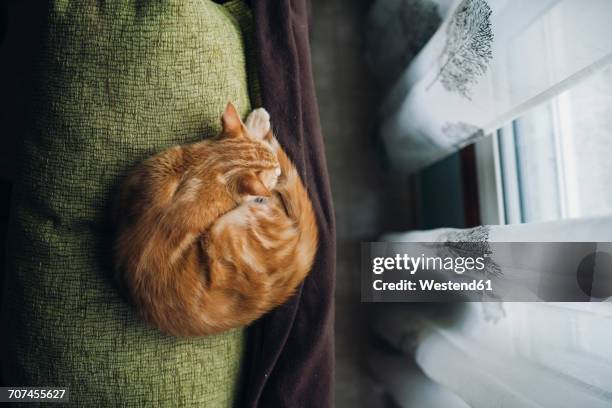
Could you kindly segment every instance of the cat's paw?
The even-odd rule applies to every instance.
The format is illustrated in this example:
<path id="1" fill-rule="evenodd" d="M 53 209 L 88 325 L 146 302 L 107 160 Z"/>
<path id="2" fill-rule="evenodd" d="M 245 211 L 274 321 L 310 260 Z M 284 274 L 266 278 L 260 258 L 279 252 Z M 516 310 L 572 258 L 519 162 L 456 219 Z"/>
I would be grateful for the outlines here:
<path id="1" fill-rule="evenodd" d="M 263 140 L 270 130 L 271 126 L 270 121 L 270 116 L 268 112 L 263 108 L 259 108 L 252 111 L 248 116 L 245 124 L 248 131 L 250 135 L 254 138 L 259 140 Z"/>

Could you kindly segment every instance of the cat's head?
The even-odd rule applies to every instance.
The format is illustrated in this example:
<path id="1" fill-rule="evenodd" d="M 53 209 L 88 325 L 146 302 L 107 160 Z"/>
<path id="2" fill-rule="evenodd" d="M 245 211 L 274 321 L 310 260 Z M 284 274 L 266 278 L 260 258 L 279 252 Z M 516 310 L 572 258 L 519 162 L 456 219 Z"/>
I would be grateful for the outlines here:
<path id="1" fill-rule="evenodd" d="M 221 118 L 222 131 L 218 139 L 231 141 L 232 156 L 235 160 L 236 167 L 230 170 L 232 174 L 230 185 L 239 202 L 254 200 L 260 197 L 269 197 L 276 186 L 281 171 L 277 157 L 269 143 L 264 139 L 270 130 L 269 115 L 263 109 L 259 112 L 261 116 L 257 126 L 249 126 L 245 125 L 233 104 L 229 102 Z"/>

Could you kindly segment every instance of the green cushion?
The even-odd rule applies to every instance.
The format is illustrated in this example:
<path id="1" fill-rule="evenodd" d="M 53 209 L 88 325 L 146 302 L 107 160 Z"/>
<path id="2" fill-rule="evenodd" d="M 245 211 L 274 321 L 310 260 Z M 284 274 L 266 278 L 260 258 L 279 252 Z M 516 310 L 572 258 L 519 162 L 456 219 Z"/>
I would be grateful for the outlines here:
<path id="1" fill-rule="evenodd" d="M 239 385 L 244 339 L 243 329 L 199 339 L 179 339 L 166 336 L 146 326 L 120 296 L 112 283 L 111 230 L 108 211 L 114 190 L 126 171 L 139 161 L 172 145 L 192 142 L 220 131 L 220 115 L 228 101 L 233 101 L 245 115 L 250 109 L 249 89 L 243 32 L 239 22 L 248 23 L 249 11 L 241 0 L 220 5 L 208 0 L 107 0 L 103 1 L 53 0 L 41 64 L 37 71 L 37 91 L 34 96 L 31 128 L 24 141 L 23 169 L 16 185 L 11 219 L 5 306 L 9 321 L 10 356 L 17 365 L 17 378 L 8 378 L 11 384 L 69 386 L 71 402 L 81 406 L 232 406 Z"/>

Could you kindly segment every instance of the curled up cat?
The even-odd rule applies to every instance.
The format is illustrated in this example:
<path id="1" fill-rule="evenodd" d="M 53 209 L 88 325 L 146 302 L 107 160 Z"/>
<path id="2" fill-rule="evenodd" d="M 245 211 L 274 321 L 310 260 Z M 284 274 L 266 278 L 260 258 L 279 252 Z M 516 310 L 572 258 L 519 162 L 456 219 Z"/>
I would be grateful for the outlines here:
<path id="1" fill-rule="evenodd" d="M 268 114 L 264 109 L 255 109 L 243 123 L 234 106 L 229 103 L 222 116 L 222 132 L 216 137 L 187 145 L 172 147 L 144 161 L 132 170 L 121 185 L 113 214 L 116 230 L 114 251 L 117 279 L 142 317 L 150 324 L 167 334 L 184 337 L 208 335 L 247 325 L 288 299 L 304 279 L 311 268 L 318 244 L 318 231 L 312 205 L 296 169 L 273 135 Z"/>

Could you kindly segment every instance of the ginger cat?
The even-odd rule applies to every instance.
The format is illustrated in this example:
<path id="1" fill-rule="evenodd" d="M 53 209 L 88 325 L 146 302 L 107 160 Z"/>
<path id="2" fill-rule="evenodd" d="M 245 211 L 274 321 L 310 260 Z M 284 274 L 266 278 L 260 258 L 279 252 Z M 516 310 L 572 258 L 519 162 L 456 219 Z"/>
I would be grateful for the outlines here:
<path id="1" fill-rule="evenodd" d="M 114 249 L 117 277 L 143 318 L 163 332 L 175 336 L 202 336 L 246 325 L 287 300 L 310 271 L 318 244 L 318 232 L 311 202 L 294 166 L 273 136 L 268 113 L 263 109 L 254 110 L 243 124 L 233 105 L 229 104 L 222 116 L 222 133 L 216 138 L 171 148 L 141 163 L 128 176 L 119 193 L 114 216 L 117 233 Z"/>

